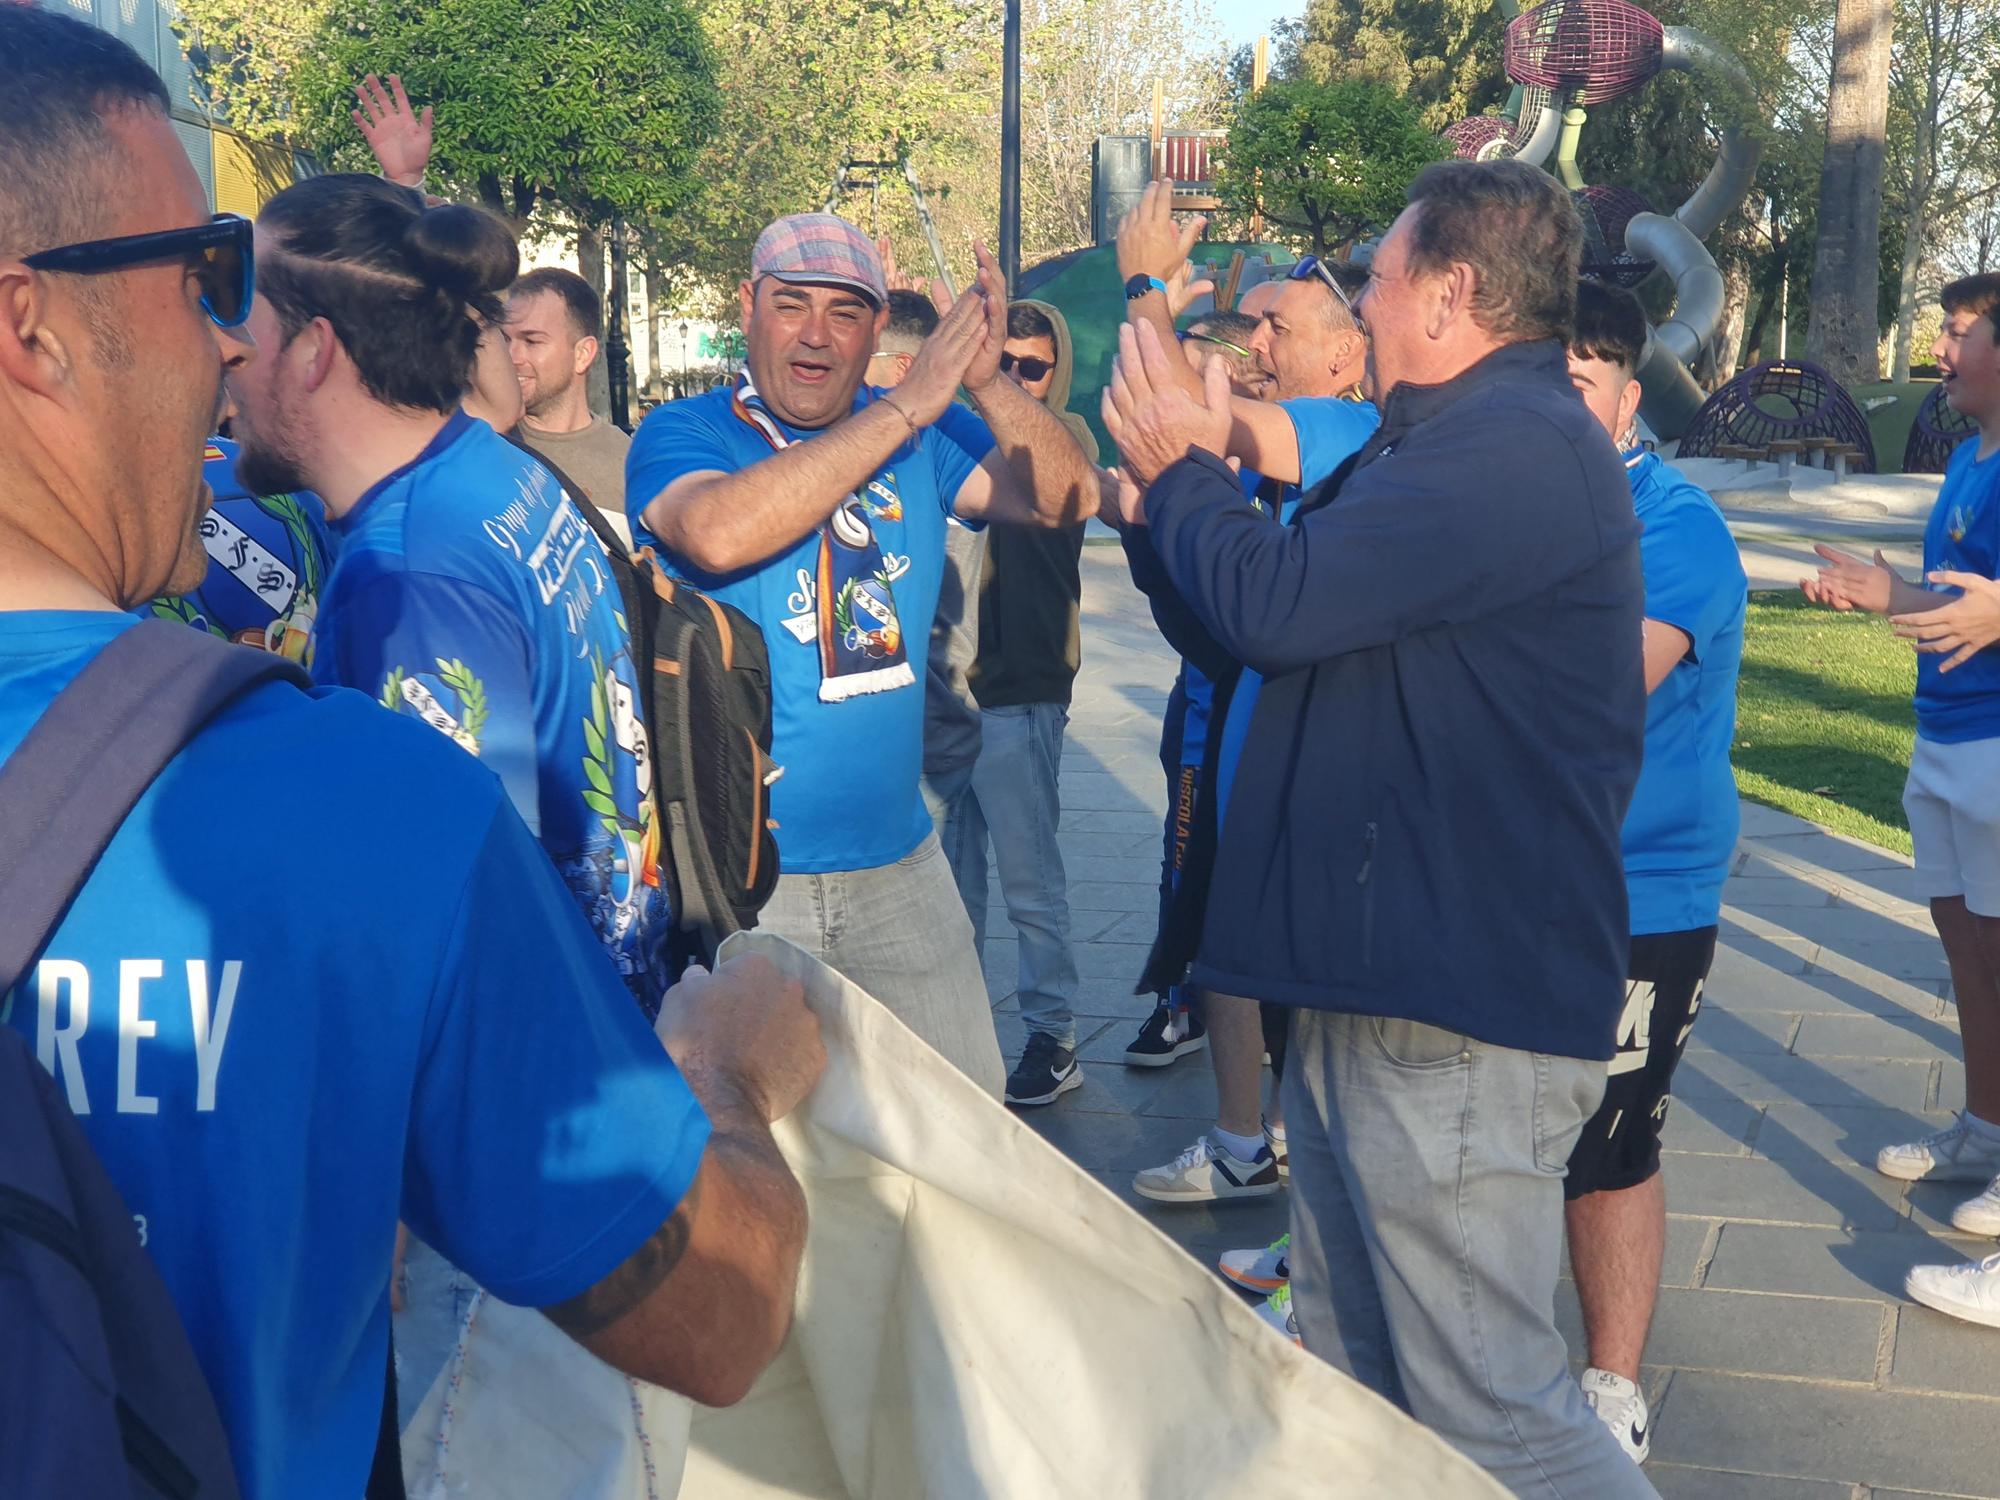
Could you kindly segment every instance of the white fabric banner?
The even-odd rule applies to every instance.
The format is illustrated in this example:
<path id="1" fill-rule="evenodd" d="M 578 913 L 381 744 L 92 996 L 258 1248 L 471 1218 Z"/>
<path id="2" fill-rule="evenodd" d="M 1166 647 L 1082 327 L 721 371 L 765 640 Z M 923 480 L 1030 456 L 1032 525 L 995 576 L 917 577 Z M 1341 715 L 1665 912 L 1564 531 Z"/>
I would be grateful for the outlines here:
<path id="1" fill-rule="evenodd" d="M 811 1223 L 792 1335 L 772 1367 L 738 1407 L 713 1411 L 615 1374 L 534 1313 L 482 1298 L 457 1351 L 403 1436 L 411 1500 L 777 1500 L 950 1500 L 1010 1496 L 1047 1500 L 1268 1500 L 1274 1496 L 1501 1497 L 1505 1491 L 1421 1426 L 1263 1326 L 1239 1295 L 948 1065 L 873 999 L 786 941 L 752 932 L 730 939 L 725 954 L 761 953 L 802 983 L 824 1030 L 829 1066 L 808 1103 L 774 1131 L 809 1200 Z"/>

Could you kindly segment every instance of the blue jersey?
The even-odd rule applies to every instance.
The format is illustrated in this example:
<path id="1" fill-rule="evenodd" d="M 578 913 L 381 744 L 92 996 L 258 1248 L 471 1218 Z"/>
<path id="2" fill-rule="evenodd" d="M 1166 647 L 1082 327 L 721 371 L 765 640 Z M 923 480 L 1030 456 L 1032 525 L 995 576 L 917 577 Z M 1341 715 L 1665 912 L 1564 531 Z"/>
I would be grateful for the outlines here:
<path id="1" fill-rule="evenodd" d="M 199 527 L 210 564 L 200 586 L 182 597 L 156 599 L 146 609 L 153 615 L 182 621 L 228 640 L 270 649 L 295 661 L 306 662 L 317 605 L 331 561 L 331 545 L 320 500 L 309 493 L 252 496 L 236 477 L 237 445 L 215 437 L 205 447 L 203 476 L 215 500 Z"/>
<path id="2" fill-rule="evenodd" d="M 1980 438 L 1975 435 L 1954 450 L 1925 532 L 1924 573 L 1941 569 L 1974 573 L 1989 579 L 2000 575 L 2000 452 L 1979 461 L 1977 454 Z M 1983 650 L 1947 674 L 1939 669 L 1946 656 L 1929 653 L 1918 654 L 1915 705 L 1919 736 L 1937 743 L 1957 743 L 2000 736 L 2000 651 Z"/>
<path id="3" fill-rule="evenodd" d="M 630 639 L 605 551 L 581 513 L 543 464 L 461 411 L 453 415 L 415 460 L 374 485 L 336 525 L 340 551 L 320 610 L 314 669 L 317 680 L 363 690 L 391 709 L 431 725 L 490 768 L 541 843 L 633 991 L 651 1013 L 668 983 L 666 945 L 669 914 L 658 871 L 650 753 Z"/>
<path id="4" fill-rule="evenodd" d="M 1277 518 L 1281 524 L 1290 524 L 1305 493 L 1323 482 L 1364 445 L 1381 422 L 1375 405 L 1330 398 L 1305 398 L 1279 403 L 1293 420 L 1299 447 L 1302 485 L 1286 486 L 1279 502 Z M 1226 714 L 1218 757 L 1217 786 L 1217 829 L 1226 815 L 1230 789 L 1263 679 L 1260 674 L 1246 667 L 1240 674 Z"/>
<path id="5" fill-rule="evenodd" d="M 723 389 L 667 404 L 650 413 L 635 435 L 628 459 L 626 498 L 636 545 L 658 548 L 675 574 L 743 612 L 759 625 L 768 646 L 774 703 L 773 760 L 785 770 L 771 793 L 784 872 L 816 873 L 880 867 L 905 857 L 933 830 L 918 789 L 923 747 L 924 685 L 921 673 L 906 687 L 823 702 L 816 602 L 819 527 L 750 568 L 725 576 L 707 575 L 669 553 L 643 523 L 646 506 L 676 479 L 701 471 L 736 472 L 773 456 L 769 441 L 732 411 L 733 391 Z M 896 451 L 861 494 L 881 554 L 904 642 L 928 643 L 945 564 L 945 529 L 959 490 L 993 446 L 992 435 L 974 413 L 957 406 Z M 856 395 L 856 411 L 880 395 L 866 387 Z M 792 441 L 810 441 L 812 432 L 782 428 Z"/>
<path id="6" fill-rule="evenodd" d="M 1737 546 L 1711 497 L 1654 454 L 1642 452 L 1627 458 L 1635 510 L 1640 523 L 1646 618 L 1676 627 L 1690 640 L 1687 652 L 1648 698 L 1642 768 L 1621 830 L 1632 934 L 1666 933 L 1714 925 L 1719 917 L 1722 888 L 1736 843 L 1741 813 L 1731 763 L 1738 675 L 1743 647 L 1747 581 Z"/>
<path id="7" fill-rule="evenodd" d="M 380 1424 L 389 1332 L 389 1269 L 398 1218 L 503 1299 L 540 1307 L 578 1296 L 624 1262 L 671 1214 L 694 1177 L 708 1132 L 702 1112 L 607 963 L 563 887 L 490 776 L 428 732 L 381 712 L 360 695 L 267 685 L 223 711 L 141 797 L 32 971 L 0 1005 L 55 1079 L 122 1195 L 175 1303 L 221 1410 L 245 1500 L 353 1500 L 364 1491 Z M 119 613 L 0 612 L 0 757 L 12 752 L 53 696 L 135 618 Z"/>

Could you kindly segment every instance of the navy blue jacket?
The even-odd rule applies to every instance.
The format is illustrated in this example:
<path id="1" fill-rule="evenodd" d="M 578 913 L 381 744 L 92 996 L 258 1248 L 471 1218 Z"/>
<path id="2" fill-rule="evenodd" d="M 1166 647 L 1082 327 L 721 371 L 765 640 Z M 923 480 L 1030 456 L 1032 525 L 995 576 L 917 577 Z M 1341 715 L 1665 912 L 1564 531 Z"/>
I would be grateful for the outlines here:
<path id="1" fill-rule="evenodd" d="M 1619 829 L 1640 765 L 1645 710 L 1639 529 L 1620 455 L 1570 387 L 1562 345 L 1549 341 L 1509 345 L 1440 387 L 1398 386 L 1371 441 L 1279 528 L 1243 504 L 1236 476 L 1205 452 L 1189 456 L 1158 477 L 1145 498 L 1153 545 L 1181 601 L 1225 652 L 1265 676 L 1233 787 L 1192 981 L 1201 987 L 1306 1008 L 1413 1019 L 1501 1046 L 1588 1059 L 1609 1059 L 1624 992 L 1629 934 Z"/>

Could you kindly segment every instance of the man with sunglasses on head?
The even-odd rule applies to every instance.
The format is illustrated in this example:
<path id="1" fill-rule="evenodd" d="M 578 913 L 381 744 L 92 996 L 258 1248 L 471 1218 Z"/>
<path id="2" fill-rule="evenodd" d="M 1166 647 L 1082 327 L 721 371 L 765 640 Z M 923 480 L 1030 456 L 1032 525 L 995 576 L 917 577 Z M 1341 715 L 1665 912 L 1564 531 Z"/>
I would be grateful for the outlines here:
<path id="1" fill-rule="evenodd" d="M 1211 357 L 1222 357 L 1228 370 L 1232 394 L 1247 400 L 1265 400 L 1275 388 L 1275 378 L 1263 368 L 1259 354 L 1249 346 L 1260 330 L 1261 318 L 1238 311 L 1217 311 L 1198 317 L 1178 335 L 1192 369 L 1199 372 Z"/>
<path id="2" fill-rule="evenodd" d="M 801 994 L 762 966 L 730 968 L 670 993 L 655 1037 L 503 789 L 455 747 L 353 694 L 268 682 L 212 717 L 145 793 L 67 910 L 4 1017 L 32 1043 L 130 1207 L 213 1389 L 246 1500 L 352 1500 L 366 1485 L 383 1415 L 391 1251 L 399 1216 L 454 1253 L 499 1295 L 538 1308 L 611 1365 L 715 1404 L 739 1398 L 785 1336 L 804 1231 L 804 1204 L 767 1132 L 809 1089 L 822 1055 Z M 121 40 L 51 11 L 0 8 L 0 436 L 0 754 L 11 755 L 61 692 L 137 622 L 134 607 L 202 579 L 200 447 L 223 407 L 223 382 L 295 342 L 261 351 L 236 330 L 253 306 L 249 226 L 213 227 L 158 78 Z M 255 878 L 241 820 L 295 807 L 311 800 L 310 878 Z M 345 357 L 314 337 L 319 386 Z"/>
<path id="3" fill-rule="evenodd" d="M 821 213 L 780 218 L 761 233 L 739 293 L 748 365 L 733 387 L 663 406 L 640 424 L 628 467 L 627 500 L 636 542 L 654 546 L 675 573 L 750 615 L 769 644 L 774 706 L 773 758 L 786 772 L 771 792 L 784 870 L 759 925 L 802 946 L 870 992 L 949 1060 L 996 1096 L 1004 1078 L 987 992 L 963 906 L 919 790 L 925 692 L 913 658 L 928 641 L 945 565 L 947 521 L 1074 527 L 1098 508 L 1098 477 L 1060 420 L 1000 372 L 1007 327 L 1004 283 L 990 254 L 978 246 L 978 282 L 946 310 L 899 385 L 886 393 L 863 384 L 888 318 L 886 274 L 876 246 L 846 221 Z M 973 407 L 963 420 L 948 416 L 962 385 Z"/>
<path id="4" fill-rule="evenodd" d="M 1282 525 L 1292 522 L 1304 491 L 1326 479 L 1367 441 L 1379 422 L 1373 405 L 1352 400 L 1365 368 L 1367 345 L 1340 278 L 1354 273 L 1307 256 L 1258 300 L 1263 313 L 1246 346 L 1273 380 L 1275 403 L 1232 397 L 1232 455 L 1241 461 L 1239 487 L 1255 508 Z M 1181 982 L 1194 955 L 1206 914 L 1214 848 L 1227 811 L 1236 764 L 1262 682 L 1202 626 L 1162 567 L 1144 528 L 1128 528 L 1124 539 L 1135 580 L 1148 594 L 1163 630 L 1189 661 L 1178 792 L 1170 812 L 1169 859 L 1179 858 L 1179 880 L 1142 982 L 1164 996 L 1127 1053 L 1128 1062 L 1150 1064 L 1182 1027 L 1170 987 Z M 1211 988 L 1194 997 L 1202 1013 L 1217 1090 L 1217 1123 L 1171 1161 L 1135 1175 L 1134 1190 L 1155 1202 L 1186 1204 L 1268 1196 L 1280 1190 L 1289 1168 L 1284 1112 L 1275 1098 L 1265 1111 L 1260 1068 L 1267 1051 L 1280 1075 L 1285 1064 L 1284 1018 L 1242 995 Z M 1174 224 L 1169 192 L 1150 189 L 1119 231 L 1120 262 L 1135 267 L 1126 286 L 1131 318 L 1162 325 L 1170 308 L 1152 270 L 1187 256 L 1203 223 Z M 1273 1294 L 1266 1319 L 1284 1328 L 1290 1317 L 1282 1247 L 1266 1252 L 1230 1252 L 1223 1267 L 1252 1266 L 1247 1286 Z M 1201 378 L 1185 360 L 1176 362 L 1183 376 L 1198 386 Z"/>

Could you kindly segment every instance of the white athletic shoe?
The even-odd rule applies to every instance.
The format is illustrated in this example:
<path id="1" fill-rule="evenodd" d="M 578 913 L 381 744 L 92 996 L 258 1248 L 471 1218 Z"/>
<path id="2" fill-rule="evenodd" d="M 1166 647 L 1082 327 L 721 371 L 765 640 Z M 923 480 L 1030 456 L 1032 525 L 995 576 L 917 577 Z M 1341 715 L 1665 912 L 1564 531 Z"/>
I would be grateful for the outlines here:
<path id="1" fill-rule="evenodd" d="M 1912 1300 L 1951 1316 L 1985 1326 L 2000 1328 L 2000 1253 L 1980 1261 L 1948 1266 L 1920 1266 L 1912 1268 L 1906 1275 L 1905 1292 Z"/>
<path id="2" fill-rule="evenodd" d="M 1265 1248 L 1225 1251 L 1219 1258 L 1219 1270 L 1223 1276 L 1242 1289 L 1267 1294 L 1289 1283 L 1289 1231 Z"/>
<path id="3" fill-rule="evenodd" d="M 1281 1185 L 1275 1157 L 1268 1146 L 1259 1144 L 1254 1161 L 1240 1160 L 1206 1132 L 1172 1162 L 1136 1173 L 1134 1191 L 1151 1200 L 1167 1202 L 1200 1202 L 1266 1196 L 1280 1191 Z"/>
<path id="4" fill-rule="evenodd" d="M 1915 1142 L 1884 1147 L 1878 1152 L 1876 1167 L 1881 1174 L 1904 1181 L 1990 1181 L 2000 1174 L 2000 1142 L 1972 1125 L 1966 1112 L 1960 1112 L 1951 1125 Z"/>
<path id="5" fill-rule="evenodd" d="M 1951 1221 L 1954 1227 L 1966 1233 L 1987 1237 L 2000 1237 L 2000 1178 L 1996 1178 L 1981 1194 L 1959 1205 L 1952 1214 Z"/>
<path id="6" fill-rule="evenodd" d="M 1649 1412 L 1643 1393 L 1636 1383 L 1614 1373 L 1592 1367 L 1583 1372 L 1580 1383 L 1586 1403 L 1610 1431 L 1624 1452 L 1637 1464 L 1644 1464 L 1649 1454 L 1651 1433 Z"/>

